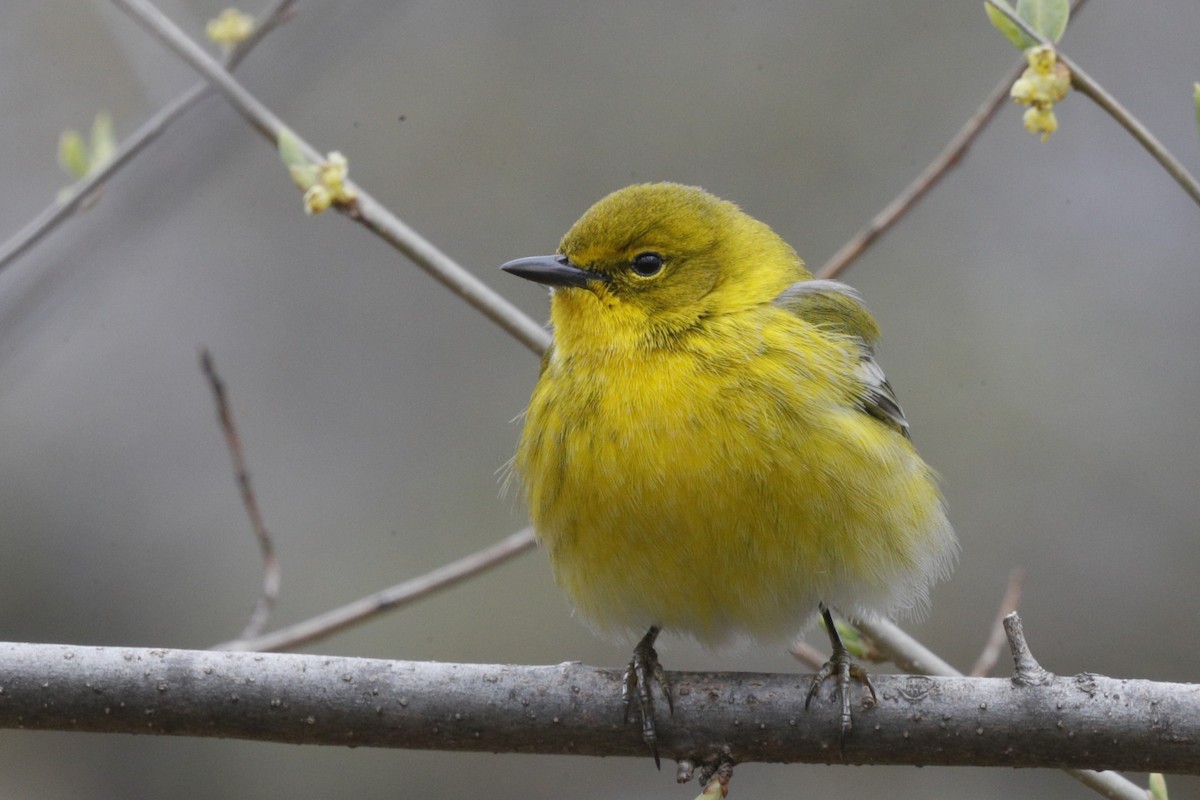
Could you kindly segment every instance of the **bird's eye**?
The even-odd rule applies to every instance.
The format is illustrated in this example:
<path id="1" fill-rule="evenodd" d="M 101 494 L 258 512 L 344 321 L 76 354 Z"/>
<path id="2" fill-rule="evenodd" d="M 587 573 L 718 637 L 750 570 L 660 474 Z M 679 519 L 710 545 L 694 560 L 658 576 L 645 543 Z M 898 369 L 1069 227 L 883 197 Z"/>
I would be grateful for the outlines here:
<path id="1" fill-rule="evenodd" d="M 662 256 L 655 252 L 644 252 L 636 255 L 632 263 L 632 269 L 638 275 L 644 277 L 651 277 L 659 273 L 662 269 L 664 264 Z"/>

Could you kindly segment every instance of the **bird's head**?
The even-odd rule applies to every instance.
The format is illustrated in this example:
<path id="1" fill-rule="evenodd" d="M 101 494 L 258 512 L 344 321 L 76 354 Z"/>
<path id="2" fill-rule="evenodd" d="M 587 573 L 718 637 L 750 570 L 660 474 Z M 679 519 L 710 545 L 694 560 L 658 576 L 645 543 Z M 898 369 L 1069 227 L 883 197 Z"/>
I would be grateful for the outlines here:
<path id="1" fill-rule="evenodd" d="M 793 249 L 767 226 L 744 213 L 737 206 L 694 187 L 668 183 L 634 185 L 612 193 L 592 206 L 563 237 L 557 255 L 519 259 L 501 267 L 510 273 L 553 287 L 552 318 L 558 347 L 565 352 L 580 352 L 584 349 L 616 349 L 667 344 L 706 318 L 768 303 L 788 285 L 809 276 Z"/>

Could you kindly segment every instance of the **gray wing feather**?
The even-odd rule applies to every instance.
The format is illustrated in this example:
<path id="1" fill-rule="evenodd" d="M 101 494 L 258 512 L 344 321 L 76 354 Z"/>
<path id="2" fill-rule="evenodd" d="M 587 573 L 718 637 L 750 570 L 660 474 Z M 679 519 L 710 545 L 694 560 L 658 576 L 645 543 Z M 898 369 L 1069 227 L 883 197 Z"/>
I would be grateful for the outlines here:
<path id="1" fill-rule="evenodd" d="M 865 391 L 859 402 L 863 411 L 909 438 L 909 426 L 893 390 L 875 357 L 874 349 L 879 337 L 879 330 L 857 291 L 840 281 L 814 279 L 792 283 L 773 301 L 779 306 L 816 325 L 836 331 L 857 341 L 860 353 L 860 375 Z"/>

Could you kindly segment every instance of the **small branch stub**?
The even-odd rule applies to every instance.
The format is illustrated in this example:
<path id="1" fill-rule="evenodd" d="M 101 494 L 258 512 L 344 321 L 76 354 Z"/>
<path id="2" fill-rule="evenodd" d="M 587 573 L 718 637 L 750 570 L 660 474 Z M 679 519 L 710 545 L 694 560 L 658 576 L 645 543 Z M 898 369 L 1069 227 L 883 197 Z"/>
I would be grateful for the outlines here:
<path id="1" fill-rule="evenodd" d="M 1015 670 L 1012 680 L 1017 686 L 1039 686 L 1047 683 L 1054 678 L 1053 674 L 1041 667 L 1033 655 L 1024 636 L 1022 623 L 1019 616 L 1015 611 L 1004 617 L 1004 626 L 1015 665 Z"/>

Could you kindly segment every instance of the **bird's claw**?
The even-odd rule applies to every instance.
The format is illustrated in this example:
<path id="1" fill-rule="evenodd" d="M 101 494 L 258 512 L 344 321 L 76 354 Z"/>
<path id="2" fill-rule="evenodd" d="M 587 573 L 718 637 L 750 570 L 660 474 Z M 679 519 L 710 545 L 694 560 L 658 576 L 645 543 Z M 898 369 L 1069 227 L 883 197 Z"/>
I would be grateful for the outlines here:
<path id="1" fill-rule="evenodd" d="M 642 719 L 642 735 L 654 758 L 657 767 L 661 768 L 655 720 L 654 704 L 651 683 L 657 683 L 661 692 L 667 703 L 669 711 L 673 714 L 673 700 L 665 672 L 658 659 L 654 644 L 660 628 L 652 627 L 636 646 L 631 659 L 623 674 L 622 689 L 623 722 L 628 723 L 635 700 Z"/>
<path id="2" fill-rule="evenodd" d="M 824 622 L 828 632 L 833 651 L 830 658 L 813 677 L 806 699 L 805 706 L 806 711 L 822 684 L 830 678 L 834 678 L 841 705 L 841 721 L 840 738 L 844 739 L 853 727 L 850 690 L 852 681 L 856 681 L 870 692 L 873 704 L 878 704 L 877 693 L 866 669 L 853 661 L 851 656 L 838 635 L 828 608 L 822 603 L 820 608 Z"/>
<path id="3" fill-rule="evenodd" d="M 873 702 L 877 704 L 878 700 L 875 688 L 866 669 L 852 661 L 850 654 L 843 648 L 835 651 L 831 657 L 814 676 L 806 698 L 805 706 L 806 710 L 824 682 L 830 678 L 834 678 L 841 705 L 841 734 L 843 738 L 852 728 L 851 699 L 851 682 L 856 681 L 869 691 Z"/>

